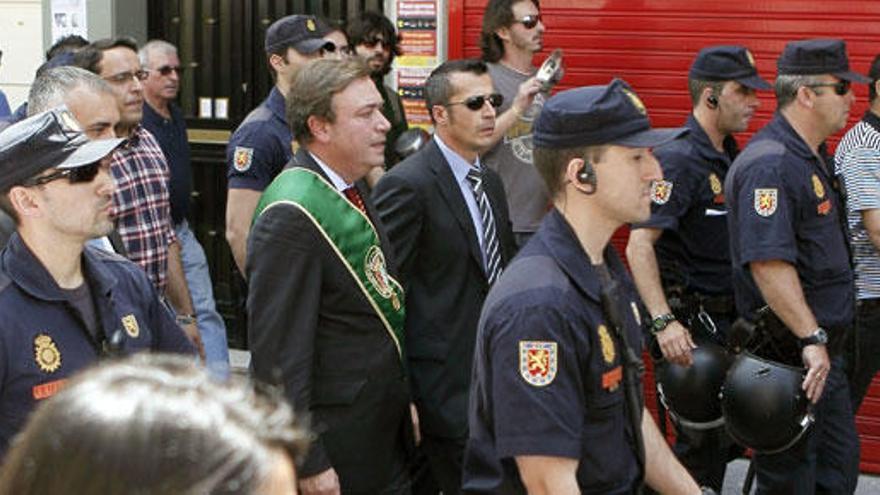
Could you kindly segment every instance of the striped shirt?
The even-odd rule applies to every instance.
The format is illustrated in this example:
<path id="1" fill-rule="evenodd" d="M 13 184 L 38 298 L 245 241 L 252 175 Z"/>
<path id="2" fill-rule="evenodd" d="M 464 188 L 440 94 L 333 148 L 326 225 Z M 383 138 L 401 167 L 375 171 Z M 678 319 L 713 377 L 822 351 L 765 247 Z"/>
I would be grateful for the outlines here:
<path id="1" fill-rule="evenodd" d="M 861 212 L 880 208 L 880 117 L 868 111 L 860 122 L 847 132 L 838 146 L 835 155 L 836 174 L 842 178 L 845 186 L 851 247 L 855 269 L 857 299 L 880 298 L 880 254 L 871 241 L 864 225 Z"/>
<path id="2" fill-rule="evenodd" d="M 115 183 L 113 216 L 117 230 L 126 248 L 128 258 L 143 268 L 160 295 L 164 295 L 167 282 L 168 246 L 176 240 L 171 219 L 169 190 L 168 186 L 170 174 L 166 159 L 159 145 L 152 134 L 139 125 L 127 142 L 114 152 L 110 167 Z"/>

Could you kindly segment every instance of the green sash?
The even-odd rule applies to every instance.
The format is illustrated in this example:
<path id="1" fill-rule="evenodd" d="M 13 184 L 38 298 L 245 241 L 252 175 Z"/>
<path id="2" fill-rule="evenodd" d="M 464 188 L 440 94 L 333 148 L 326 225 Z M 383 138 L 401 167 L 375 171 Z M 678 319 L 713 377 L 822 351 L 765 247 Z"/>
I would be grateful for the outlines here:
<path id="1" fill-rule="evenodd" d="M 318 174 L 308 169 L 296 167 L 284 171 L 276 177 L 263 193 L 257 206 L 253 221 L 269 208 L 283 204 L 294 206 L 308 217 L 327 241 L 352 276 L 382 322 L 396 346 L 402 363 L 404 359 L 403 334 L 405 318 L 403 303 L 403 290 L 400 284 L 387 273 L 385 261 L 377 232 L 365 214 Z"/>

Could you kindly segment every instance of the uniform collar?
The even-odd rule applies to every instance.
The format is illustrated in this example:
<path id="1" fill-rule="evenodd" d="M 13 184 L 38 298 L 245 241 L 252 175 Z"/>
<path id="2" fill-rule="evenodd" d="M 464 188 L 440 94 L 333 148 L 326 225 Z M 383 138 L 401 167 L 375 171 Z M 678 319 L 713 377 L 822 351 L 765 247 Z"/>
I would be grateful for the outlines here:
<path id="1" fill-rule="evenodd" d="M 692 113 L 691 113 L 685 123 L 684 127 L 690 129 L 690 133 L 684 138 L 692 142 L 703 157 L 715 161 L 724 161 L 729 165 L 735 157 L 738 152 L 738 147 L 735 139 L 730 135 L 725 136 L 722 144 L 725 151 L 723 153 L 716 150 L 708 135 Z"/>
<path id="2" fill-rule="evenodd" d="M 807 159 L 815 159 L 816 155 L 809 146 L 791 125 L 789 121 L 781 113 L 777 111 L 768 126 L 776 136 L 791 150 L 801 157 Z"/>
<path id="3" fill-rule="evenodd" d="M 543 242 L 559 267 L 580 290 L 588 297 L 596 301 L 600 301 L 600 281 L 599 274 L 584 251 L 570 225 L 556 208 L 552 208 L 547 214 L 539 231 Z M 622 265 L 614 249 L 609 243 L 603 254 L 604 261 L 612 277 L 620 281 Z"/>
<path id="4" fill-rule="evenodd" d="M 27 246 L 16 231 L 10 238 L 6 248 L 2 253 L 2 267 L 9 275 L 12 281 L 24 291 L 39 299 L 49 301 L 62 301 L 67 299 L 62 290 L 46 269 Z M 105 295 L 110 293 L 117 281 L 107 268 L 103 266 L 99 259 L 102 254 L 87 246 L 82 255 L 84 276 L 93 291 Z"/>
<path id="5" fill-rule="evenodd" d="M 266 107 L 281 121 L 286 123 L 286 116 L 285 99 L 276 86 L 271 91 L 265 102 Z"/>

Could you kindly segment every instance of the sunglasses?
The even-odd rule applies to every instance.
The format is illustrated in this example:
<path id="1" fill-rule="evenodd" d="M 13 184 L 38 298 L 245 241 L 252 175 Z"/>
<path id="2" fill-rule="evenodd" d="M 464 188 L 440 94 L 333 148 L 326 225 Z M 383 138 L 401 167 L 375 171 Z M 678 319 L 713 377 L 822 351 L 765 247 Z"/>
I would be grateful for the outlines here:
<path id="1" fill-rule="evenodd" d="M 835 83 L 820 83 L 807 85 L 807 87 L 813 88 L 822 87 L 832 87 L 836 95 L 842 96 L 846 95 L 850 90 L 851 86 L 851 82 L 847 80 L 842 80 Z"/>
<path id="2" fill-rule="evenodd" d="M 22 184 L 27 187 L 38 186 L 46 184 L 63 178 L 67 178 L 70 184 L 88 183 L 94 180 L 98 173 L 101 167 L 101 162 L 97 161 L 83 166 L 65 169 L 60 170 L 51 174 L 30 179 Z"/>
<path id="3" fill-rule="evenodd" d="M 128 72 L 124 72 L 120 73 L 110 76 L 103 78 L 107 81 L 114 84 L 125 84 L 131 82 L 135 80 L 139 81 L 143 81 L 147 79 L 148 75 L 148 71 L 144 70 L 137 70 L 139 71 Z"/>
<path id="4" fill-rule="evenodd" d="M 371 37 L 373 38 L 368 38 L 363 40 L 361 44 L 371 49 L 381 44 L 383 48 L 391 49 L 391 43 L 381 38 L 375 37 Z"/>
<path id="5" fill-rule="evenodd" d="M 524 16 L 520 19 L 514 21 L 514 23 L 520 23 L 527 29 L 532 29 L 536 27 L 539 22 L 541 22 L 542 18 L 540 14 L 535 15 L 528 15 Z"/>
<path id="6" fill-rule="evenodd" d="M 163 76 L 169 76 L 174 71 L 178 76 L 182 75 L 183 71 L 183 67 L 179 66 L 172 66 L 166 65 L 154 70 Z"/>
<path id="7" fill-rule="evenodd" d="M 446 106 L 462 104 L 472 111 L 477 111 L 483 108 L 487 100 L 493 108 L 499 108 L 503 103 L 504 99 L 503 95 L 496 93 L 485 95 L 477 95 L 469 97 L 463 101 L 453 102 L 448 102 Z"/>

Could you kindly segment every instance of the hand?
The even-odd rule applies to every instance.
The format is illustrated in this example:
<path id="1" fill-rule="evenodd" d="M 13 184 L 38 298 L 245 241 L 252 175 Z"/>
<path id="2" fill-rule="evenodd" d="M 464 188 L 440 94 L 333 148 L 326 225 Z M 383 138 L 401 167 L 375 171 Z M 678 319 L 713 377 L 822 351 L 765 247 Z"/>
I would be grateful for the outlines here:
<path id="1" fill-rule="evenodd" d="M 193 322 L 180 326 L 187 337 L 197 349 L 202 363 L 206 359 L 204 346 L 200 334 L 200 332 L 195 321 L 191 321 Z"/>
<path id="2" fill-rule="evenodd" d="M 831 366 L 825 345 L 806 345 L 802 351 L 802 358 L 805 365 L 808 369 L 807 374 L 802 384 L 802 389 L 806 391 L 807 398 L 813 403 L 817 403 L 822 394 L 829 371 Z"/>
<path id="3" fill-rule="evenodd" d="M 410 403 L 411 420 L 412 420 L 414 436 L 415 445 L 419 446 L 421 442 L 421 436 L 418 412 L 414 403 Z"/>
<path id="4" fill-rule="evenodd" d="M 517 93 L 511 105 L 511 109 L 521 115 L 529 108 L 535 95 L 541 90 L 541 84 L 535 77 L 531 77 L 520 85 Z"/>
<path id="5" fill-rule="evenodd" d="M 689 332 L 679 321 L 673 321 L 669 323 L 665 329 L 655 334 L 658 343 L 665 359 L 671 363 L 689 367 L 692 363 L 692 349 L 697 348 L 693 341 Z"/>
<path id="6" fill-rule="evenodd" d="M 303 478 L 299 481 L 299 487 L 302 495 L 340 495 L 340 487 L 337 474 L 332 467 L 314 476 Z"/>

